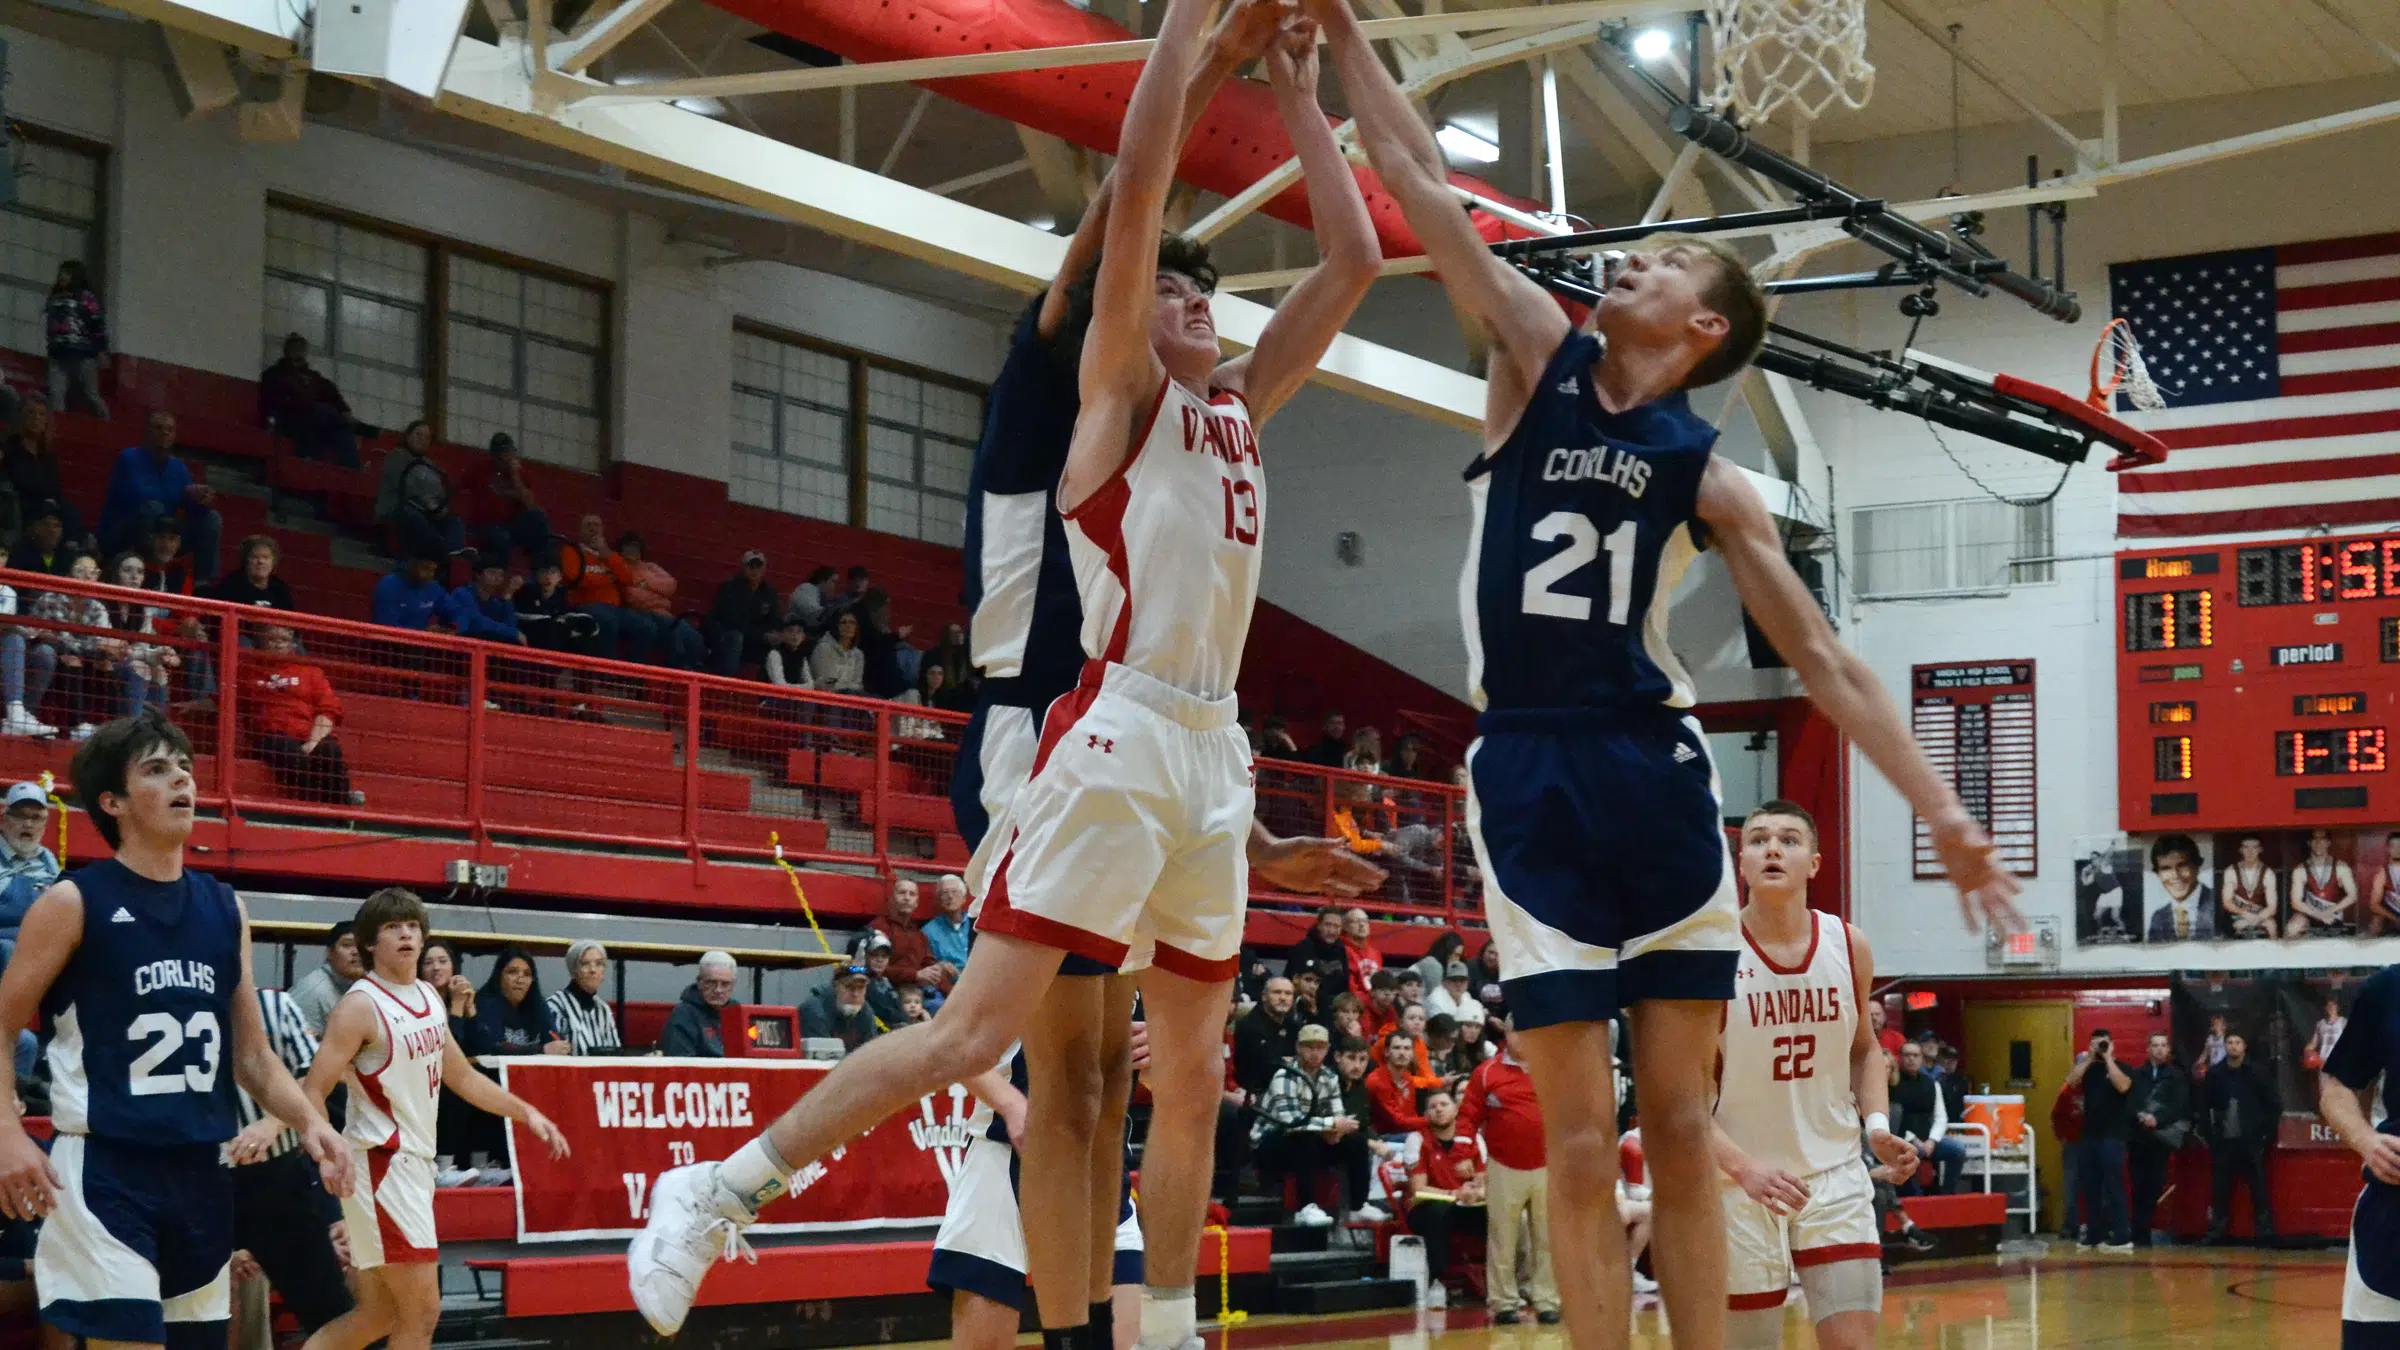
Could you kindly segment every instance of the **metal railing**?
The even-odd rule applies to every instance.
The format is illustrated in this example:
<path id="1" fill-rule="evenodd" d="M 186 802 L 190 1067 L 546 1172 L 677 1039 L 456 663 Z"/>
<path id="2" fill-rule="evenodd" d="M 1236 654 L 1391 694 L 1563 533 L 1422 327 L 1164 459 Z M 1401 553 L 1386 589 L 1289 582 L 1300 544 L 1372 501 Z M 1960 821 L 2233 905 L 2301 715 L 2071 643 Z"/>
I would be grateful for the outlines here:
<path id="1" fill-rule="evenodd" d="M 62 770 L 74 729 L 160 702 L 194 740 L 202 808 L 231 818 L 451 835 L 475 841 L 626 850 L 703 861 L 765 861 L 781 851 L 793 862 L 889 874 L 958 872 L 968 859 L 953 830 L 947 789 L 966 715 L 908 704 L 807 691 L 602 657 L 558 620 L 527 622 L 528 644 L 388 627 L 0 569 L 17 611 L 0 619 L 0 678 L 58 738 L 0 735 L 0 771 Z M 1260 815 L 1277 834 L 1348 835 L 1389 869 L 1392 879 L 1367 907 L 1381 918 L 1480 922 L 1479 885 L 1463 826 L 1463 793 L 1451 786 L 1262 759 L 1256 767 Z M 306 702 L 320 678 L 341 706 L 327 743 L 310 749 Z M 1311 899 L 1258 892 L 1261 909 L 1308 909 Z"/>

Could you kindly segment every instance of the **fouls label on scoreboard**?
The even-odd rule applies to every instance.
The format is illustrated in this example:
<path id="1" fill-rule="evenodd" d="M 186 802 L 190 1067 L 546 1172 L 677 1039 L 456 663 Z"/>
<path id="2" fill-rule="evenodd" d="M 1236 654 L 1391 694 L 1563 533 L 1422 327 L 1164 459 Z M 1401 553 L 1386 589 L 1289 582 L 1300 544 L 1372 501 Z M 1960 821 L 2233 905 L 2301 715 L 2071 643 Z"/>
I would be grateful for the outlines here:
<path id="1" fill-rule="evenodd" d="M 2034 682 L 2034 661 L 2005 660 L 1913 666 L 1912 671 L 1912 731 L 1935 768 L 1953 787 L 1969 814 L 1988 831 L 1999 851 L 2002 862 L 2015 876 L 2036 876 L 2038 852 Z M 1914 877 L 1930 881 L 1945 875 L 1927 823 L 1920 817 L 1914 823 Z"/>

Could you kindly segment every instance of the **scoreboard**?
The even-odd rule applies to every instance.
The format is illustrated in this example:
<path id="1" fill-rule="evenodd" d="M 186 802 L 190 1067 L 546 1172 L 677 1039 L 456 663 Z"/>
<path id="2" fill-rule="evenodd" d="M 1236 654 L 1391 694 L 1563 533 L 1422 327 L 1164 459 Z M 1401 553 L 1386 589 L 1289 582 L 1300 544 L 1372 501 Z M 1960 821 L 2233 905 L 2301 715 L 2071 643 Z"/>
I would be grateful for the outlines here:
<path id="1" fill-rule="evenodd" d="M 2393 770 L 2400 716 L 2400 534 L 2351 538 L 2329 537 L 2117 555 L 2120 828 L 2132 832 L 2333 827 L 2400 822 L 2400 774 Z"/>

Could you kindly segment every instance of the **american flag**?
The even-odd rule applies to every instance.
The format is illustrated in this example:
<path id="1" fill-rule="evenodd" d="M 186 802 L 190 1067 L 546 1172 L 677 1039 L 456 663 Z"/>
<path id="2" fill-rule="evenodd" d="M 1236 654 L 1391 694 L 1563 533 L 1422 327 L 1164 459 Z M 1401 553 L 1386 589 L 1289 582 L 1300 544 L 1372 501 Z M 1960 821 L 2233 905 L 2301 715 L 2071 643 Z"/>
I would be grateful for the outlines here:
<path id="1" fill-rule="evenodd" d="M 2157 436 L 2171 451 L 2165 464 L 2119 475 L 2118 536 L 2143 540 L 2400 522 L 2400 233 L 2119 264 L 2111 267 L 2112 312 L 2129 323 L 2167 407 L 2126 419 Z"/>

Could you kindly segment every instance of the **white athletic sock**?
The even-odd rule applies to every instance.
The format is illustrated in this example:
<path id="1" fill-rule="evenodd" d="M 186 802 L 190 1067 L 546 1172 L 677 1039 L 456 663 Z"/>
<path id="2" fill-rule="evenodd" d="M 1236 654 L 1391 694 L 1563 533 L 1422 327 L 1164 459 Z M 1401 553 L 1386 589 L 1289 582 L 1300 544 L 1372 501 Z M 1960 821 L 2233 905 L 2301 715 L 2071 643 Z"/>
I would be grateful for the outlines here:
<path id="1" fill-rule="evenodd" d="M 727 1211 L 727 1216 L 745 1220 L 752 1219 L 763 1206 L 784 1194 L 794 1169 L 785 1163 L 766 1134 L 762 1134 L 718 1164 L 716 1175 L 719 1209 Z M 727 1209 L 728 1203 L 740 1206 L 740 1214 Z"/>
<path id="2" fill-rule="evenodd" d="M 1196 1317 L 1192 1286 L 1173 1288 L 1145 1284 L 1142 1295 L 1139 1345 L 1146 1350 L 1179 1350 L 1195 1336 Z"/>

